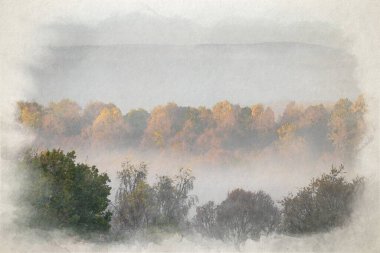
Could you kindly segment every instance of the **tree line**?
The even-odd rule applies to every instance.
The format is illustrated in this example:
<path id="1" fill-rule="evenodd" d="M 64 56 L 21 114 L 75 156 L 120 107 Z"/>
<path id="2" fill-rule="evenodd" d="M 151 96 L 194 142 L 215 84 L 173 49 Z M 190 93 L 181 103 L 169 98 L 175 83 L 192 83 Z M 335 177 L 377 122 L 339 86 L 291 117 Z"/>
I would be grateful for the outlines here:
<path id="1" fill-rule="evenodd" d="M 364 187 L 364 179 L 359 177 L 350 181 L 345 178 L 343 164 L 339 167 L 332 166 L 330 172 L 312 180 L 310 184 L 301 189 L 294 195 L 290 194 L 277 203 L 264 191 L 253 192 L 242 189 L 235 189 L 228 193 L 226 199 L 217 205 L 212 200 L 199 207 L 197 196 L 191 194 L 195 178 L 189 169 L 181 168 L 174 177 L 158 176 L 154 184 L 147 183 L 148 166 L 144 163 L 135 164 L 128 161 L 122 164 L 118 176 L 119 185 L 113 202 L 109 200 L 111 190 L 109 176 L 105 173 L 100 173 L 96 167 L 81 163 L 77 163 L 74 151 L 65 153 L 61 150 L 54 149 L 41 152 L 26 152 L 20 159 L 20 169 L 24 177 L 24 189 L 21 199 L 22 206 L 28 210 L 25 220 L 29 226 L 43 229 L 58 228 L 65 228 L 85 236 L 95 233 L 107 235 L 110 240 L 121 240 L 132 238 L 137 234 L 142 234 L 147 238 L 154 238 L 163 233 L 199 233 L 204 236 L 220 240 L 233 242 L 237 247 L 248 239 L 257 240 L 262 236 L 272 233 L 280 233 L 295 235 L 325 232 L 337 227 L 343 226 L 349 221 L 355 200 Z M 195 207 L 195 214 L 191 219 L 188 212 Z"/>
<path id="2" fill-rule="evenodd" d="M 248 155 L 273 152 L 287 156 L 307 152 L 317 158 L 325 156 L 341 157 L 341 161 L 348 161 L 352 158 L 356 151 L 365 131 L 364 115 L 366 110 L 365 102 L 363 96 L 359 96 L 354 102 L 348 99 L 341 99 L 331 106 L 322 104 L 306 106 L 292 102 L 287 105 L 281 115 L 276 118 L 274 112 L 271 107 L 260 104 L 244 107 L 225 101 L 215 104 L 212 108 L 181 106 L 171 103 L 155 107 L 151 112 L 141 109 L 132 110 L 125 114 L 115 105 L 98 102 L 93 102 L 82 108 L 76 103 L 67 99 L 44 106 L 34 102 L 19 102 L 17 118 L 24 125 L 37 132 L 37 143 L 45 148 L 54 147 L 86 148 L 99 147 L 110 149 L 115 148 L 140 148 L 146 150 L 173 150 L 199 156 L 203 156 L 218 160 L 227 157 L 232 157 L 244 154 Z"/>

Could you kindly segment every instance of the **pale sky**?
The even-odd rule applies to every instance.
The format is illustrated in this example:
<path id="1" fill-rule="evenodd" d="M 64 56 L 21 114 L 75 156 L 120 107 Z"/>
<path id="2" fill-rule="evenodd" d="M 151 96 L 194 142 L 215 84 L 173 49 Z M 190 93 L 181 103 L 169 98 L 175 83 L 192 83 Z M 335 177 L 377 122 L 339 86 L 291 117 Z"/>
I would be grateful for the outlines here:
<path id="1" fill-rule="evenodd" d="M 174 102 L 180 105 L 211 106 L 217 102 L 226 99 L 234 103 L 249 105 L 260 103 L 272 104 L 287 101 L 313 102 L 334 101 L 342 97 L 354 99 L 360 93 L 354 75 L 356 61 L 347 49 L 349 42 L 336 28 L 324 23 L 314 22 L 300 22 L 292 24 L 286 24 L 265 20 L 250 20 L 238 18 L 226 18 L 211 26 L 200 25 L 182 17 L 166 17 L 150 11 L 140 11 L 108 18 L 93 25 L 71 21 L 53 23 L 40 29 L 40 33 L 51 38 L 43 57 L 31 67 L 32 77 L 38 92 L 31 98 L 44 104 L 65 98 L 73 99 L 83 105 L 95 100 L 114 103 L 125 112 L 131 109 L 141 107 L 149 109 L 157 105 Z"/>
<path id="2" fill-rule="evenodd" d="M 28 94 L 28 98 L 43 103 L 64 98 L 76 100 L 82 105 L 92 100 L 113 102 L 125 111 L 138 107 L 149 108 L 172 101 L 182 105 L 211 105 L 226 98 L 232 102 L 247 105 L 259 102 L 268 103 L 291 100 L 302 101 L 329 101 L 344 97 L 354 98 L 362 91 L 358 88 L 357 63 L 358 48 L 355 41 L 365 19 L 375 16 L 369 7 L 354 1 L 162 1 L 85 1 L 35 1 L 25 4 L 5 5 L 11 13 L 16 10 L 25 29 L 30 25 L 29 40 L 38 46 L 40 57 L 28 58 L 28 69 L 34 89 Z M 133 49 L 130 44 L 161 44 L 160 48 Z M 244 44 L 244 46 L 202 47 L 198 44 Z M 169 44 L 182 47 L 162 47 Z M 100 47 L 82 47 L 96 44 Z M 12 44 L 23 42 L 15 39 Z M 119 47 L 109 46 L 115 44 L 124 45 Z"/>

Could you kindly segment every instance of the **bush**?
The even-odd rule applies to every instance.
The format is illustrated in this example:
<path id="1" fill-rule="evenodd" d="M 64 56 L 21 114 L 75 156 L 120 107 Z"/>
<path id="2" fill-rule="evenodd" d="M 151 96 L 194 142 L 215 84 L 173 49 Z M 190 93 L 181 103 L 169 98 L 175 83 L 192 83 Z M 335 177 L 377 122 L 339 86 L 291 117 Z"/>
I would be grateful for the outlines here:
<path id="1" fill-rule="evenodd" d="M 333 165 L 329 174 L 323 174 L 321 177 L 314 180 L 306 187 L 300 190 L 295 196 L 290 195 L 282 200 L 283 212 L 283 218 L 281 228 L 284 232 L 292 234 L 323 232 L 329 231 L 332 227 L 342 226 L 348 220 L 353 209 L 353 204 L 356 194 L 363 187 L 363 178 L 357 178 L 348 183 L 342 175 L 344 168 L 342 164 L 338 170 Z"/>
<path id="2" fill-rule="evenodd" d="M 275 230 L 279 220 L 279 212 L 270 196 L 262 191 L 255 192 L 245 191 L 241 189 L 236 189 L 228 194 L 228 198 L 216 207 L 213 202 L 209 202 L 203 206 L 197 208 L 194 220 L 194 224 L 197 231 L 205 235 L 225 240 L 233 241 L 238 246 L 248 239 L 259 239 L 262 234 L 266 235 Z"/>
<path id="3" fill-rule="evenodd" d="M 266 235 L 275 230 L 276 226 L 279 221 L 279 212 L 270 196 L 262 191 L 255 192 L 245 191 L 241 189 L 237 189 L 228 194 L 228 198 L 220 204 L 217 209 L 217 223 L 222 231 L 223 238 L 231 240 L 238 244 L 248 239 L 259 239 L 262 234 Z"/>

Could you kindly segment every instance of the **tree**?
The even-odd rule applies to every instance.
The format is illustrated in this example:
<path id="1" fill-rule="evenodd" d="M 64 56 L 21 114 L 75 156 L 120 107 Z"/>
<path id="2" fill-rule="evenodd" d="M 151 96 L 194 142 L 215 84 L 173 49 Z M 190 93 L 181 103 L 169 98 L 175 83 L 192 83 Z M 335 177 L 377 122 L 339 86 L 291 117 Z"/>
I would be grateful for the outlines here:
<path id="1" fill-rule="evenodd" d="M 206 128 L 210 127 L 212 123 L 212 116 L 211 111 L 203 107 L 197 108 L 186 107 L 186 119 L 181 130 L 173 137 L 171 141 L 171 145 L 177 150 L 191 152 L 195 153 L 199 151 L 196 145 L 197 138 L 204 132 Z"/>
<path id="2" fill-rule="evenodd" d="M 40 129 L 42 125 L 43 109 L 43 108 L 40 104 L 33 102 L 31 102 L 33 103 L 21 101 L 17 103 L 18 107 L 18 119 L 22 124 L 33 129 Z"/>
<path id="3" fill-rule="evenodd" d="M 113 222 L 116 232 L 125 231 L 133 231 L 148 226 L 151 214 L 150 209 L 153 205 L 152 200 L 152 194 L 150 186 L 146 183 L 147 169 L 147 165 L 143 163 L 136 165 L 128 161 L 123 163 L 122 164 L 122 170 L 118 172 L 118 178 L 120 181 L 120 185 L 115 198 L 115 205 Z"/>
<path id="4" fill-rule="evenodd" d="M 275 116 L 273 111 L 270 107 L 264 108 L 264 105 L 258 104 L 251 107 L 252 126 L 254 133 L 254 137 L 255 146 L 259 148 L 263 148 L 274 141 L 276 136 L 275 127 Z"/>
<path id="5" fill-rule="evenodd" d="M 158 106 L 154 108 L 149 119 L 147 127 L 145 131 L 143 142 L 143 146 L 155 146 L 161 148 L 168 147 L 171 138 L 178 132 L 182 129 L 183 125 L 186 120 L 186 113 L 185 115 L 186 108 L 182 107 L 178 107 L 175 103 L 170 103 L 164 106 Z"/>
<path id="6" fill-rule="evenodd" d="M 139 230 L 154 227 L 162 229 L 167 228 L 181 229 L 187 222 L 187 216 L 190 208 L 194 205 L 196 198 L 188 194 L 193 188 L 194 177 L 191 175 L 189 170 L 181 169 L 177 175 L 173 178 L 166 176 L 162 176 L 158 177 L 158 181 L 151 187 L 146 181 L 147 173 L 147 166 L 144 162 L 136 165 L 128 161 L 122 164 L 122 169 L 118 174 L 120 185 L 116 195 L 114 209 L 113 224 L 114 232 L 119 233 L 128 232 L 133 233 Z"/>
<path id="7" fill-rule="evenodd" d="M 74 151 L 64 154 L 63 151 L 54 149 L 51 151 L 45 151 L 38 154 L 27 153 L 23 158 L 21 167 L 26 171 L 27 179 L 25 193 L 23 199 L 31 211 L 29 222 L 31 226 L 42 228 L 69 228 L 79 232 L 106 231 L 110 228 L 109 222 L 111 218 L 111 212 L 107 210 L 109 202 L 108 198 L 111 187 L 106 184 L 110 181 L 106 173 L 100 174 L 96 167 L 80 163 L 75 163 L 76 156 Z"/>
<path id="8" fill-rule="evenodd" d="M 298 105 L 293 101 L 293 102 L 288 103 L 281 117 L 280 122 L 282 124 L 290 123 L 294 123 L 299 120 L 303 113 L 303 109 L 302 106 Z"/>
<path id="9" fill-rule="evenodd" d="M 329 122 L 329 137 L 333 144 L 335 148 L 336 153 L 342 158 L 346 161 L 350 162 L 356 149 L 361 141 L 365 128 L 364 119 L 365 105 L 363 97 L 359 97 L 357 101 L 353 103 L 348 99 L 341 99 L 334 105 Z"/>
<path id="10" fill-rule="evenodd" d="M 237 123 L 237 118 L 240 107 L 238 108 L 231 104 L 230 102 L 226 101 L 216 103 L 212 109 L 213 116 L 218 128 L 224 129 L 228 129 L 234 127 Z"/>
<path id="11" fill-rule="evenodd" d="M 257 131 L 263 132 L 267 132 L 272 131 L 275 125 L 275 118 L 273 110 L 269 107 L 268 107 L 264 109 L 264 106 L 260 104 L 256 105 L 254 105 L 251 109 L 251 113 L 253 121 L 253 128 Z"/>
<path id="12" fill-rule="evenodd" d="M 245 191 L 241 189 L 236 189 L 228 194 L 227 199 L 222 202 L 217 208 L 217 223 L 222 235 L 222 238 L 233 241 L 237 246 L 241 243 L 248 239 L 259 239 L 262 234 L 268 234 L 274 231 L 279 221 L 279 212 L 273 201 L 269 195 L 262 191 L 255 192 Z"/>
<path id="13" fill-rule="evenodd" d="M 124 117 L 127 125 L 127 128 L 129 140 L 133 141 L 135 145 L 136 144 L 140 142 L 146 128 L 150 115 L 148 112 L 143 109 L 139 109 L 135 110 L 132 110 L 127 113 Z"/>
<path id="14" fill-rule="evenodd" d="M 342 164 L 337 170 L 333 165 L 329 174 L 323 174 L 321 177 L 314 180 L 306 187 L 300 190 L 295 196 L 290 195 L 282 200 L 283 212 L 283 217 L 281 227 L 282 230 L 290 234 L 294 234 L 320 232 L 325 232 L 335 227 L 344 225 L 349 218 L 353 208 L 353 203 L 357 193 L 362 189 L 363 183 L 363 178 L 357 178 L 348 183 L 342 175 L 344 168 Z"/>
<path id="15" fill-rule="evenodd" d="M 212 200 L 208 202 L 202 206 L 198 206 L 196 209 L 196 214 L 193 219 L 193 223 L 196 230 L 198 232 L 205 236 L 211 237 L 218 238 L 220 237 L 219 232 L 217 228 L 217 211 L 216 213 L 217 207 Z"/>
<path id="16" fill-rule="evenodd" d="M 327 152 L 332 151 L 332 147 L 328 137 L 328 122 L 330 115 L 329 113 L 322 104 L 307 107 L 297 122 L 297 133 L 304 138 L 308 145 L 312 149 L 311 151 L 314 156 L 319 157 L 323 152 Z"/>
<path id="17" fill-rule="evenodd" d="M 71 136 L 80 134 L 81 130 L 81 107 L 76 103 L 68 99 L 64 99 L 56 103 L 50 103 L 44 115 L 43 122 L 43 126 L 44 132 L 52 136 Z"/>
<path id="18" fill-rule="evenodd" d="M 154 224 L 160 226 L 170 226 L 179 227 L 185 225 L 187 216 L 190 209 L 198 199 L 194 196 L 189 195 L 189 193 L 193 188 L 194 177 L 193 177 L 190 170 L 181 168 L 176 176 L 172 179 L 166 176 L 162 176 L 158 178 L 158 182 L 154 185 L 155 195 L 156 213 L 154 219 Z"/>
<path id="19" fill-rule="evenodd" d="M 104 102 L 94 101 L 96 102 L 92 102 L 86 105 L 83 110 L 82 121 L 84 126 L 88 126 L 92 125 L 93 121 L 97 118 L 103 109 L 106 108 L 107 108 L 111 109 L 116 106 L 111 103 L 107 104 L 103 103 Z"/>
<path id="20" fill-rule="evenodd" d="M 107 144 L 114 147 L 123 144 L 124 138 L 126 135 L 126 126 L 120 109 L 113 105 L 103 108 L 92 124 L 91 132 L 93 140 L 95 144 Z"/>

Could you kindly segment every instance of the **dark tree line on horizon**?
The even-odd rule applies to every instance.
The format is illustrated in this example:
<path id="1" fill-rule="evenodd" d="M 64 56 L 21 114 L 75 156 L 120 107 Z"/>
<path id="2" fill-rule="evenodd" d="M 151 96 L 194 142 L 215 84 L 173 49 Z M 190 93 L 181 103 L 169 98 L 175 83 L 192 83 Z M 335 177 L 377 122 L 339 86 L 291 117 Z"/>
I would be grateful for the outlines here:
<path id="1" fill-rule="evenodd" d="M 262 191 L 253 192 L 242 189 L 236 189 L 228 193 L 226 199 L 219 204 L 210 201 L 201 206 L 197 206 L 197 196 L 191 194 L 195 178 L 189 169 L 180 169 L 175 177 L 157 176 L 156 182 L 150 185 L 147 181 L 148 166 L 144 163 L 134 164 L 128 161 L 124 162 L 118 174 L 119 185 L 113 203 L 109 199 L 110 192 L 109 179 L 107 173 L 99 173 L 97 167 L 75 162 L 76 157 L 74 151 L 65 154 L 62 150 L 53 149 L 37 153 L 27 152 L 21 157 L 19 168 L 23 175 L 24 190 L 20 202 L 27 214 L 23 219 L 28 226 L 41 229 L 69 229 L 87 238 L 94 233 L 101 233 L 107 236 L 109 240 L 127 240 L 141 234 L 143 240 L 155 240 L 164 234 L 188 234 L 197 232 L 206 237 L 233 242 L 237 247 L 249 239 L 256 240 L 271 233 L 281 233 L 289 235 L 304 235 L 325 232 L 348 223 L 356 200 L 360 195 L 364 185 L 364 179 L 358 177 L 350 181 L 343 176 L 344 170 L 343 164 L 339 168 L 332 166 L 330 172 L 312 180 L 309 185 L 301 189 L 294 195 L 290 194 L 278 203 L 274 202 L 269 194 Z M 191 219 L 189 216 L 189 210 L 196 206 L 196 213 Z"/>
<path id="2" fill-rule="evenodd" d="M 240 158 L 245 156 L 279 154 L 286 157 L 311 155 L 315 158 L 328 157 L 336 157 L 346 162 L 354 157 L 365 131 L 364 115 L 367 110 L 363 96 L 359 96 L 354 102 L 347 99 L 341 99 L 331 106 L 322 104 L 306 106 L 292 102 L 287 105 L 282 113 L 276 117 L 272 109 L 268 106 L 260 104 L 243 107 L 224 101 L 215 104 L 212 108 L 180 106 L 173 103 L 157 106 L 150 113 L 143 109 L 132 110 L 123 115 L 120 109 L 113 104 L 105 104 L 101 102 L 93 102 L 82 108 L 76 103 L 67 99 L 44 106 L 34 102 L 19 102 L 17 118 L 22 124 L 36 132 L 37 136 L 35 145 L 39 145 L 43 148 L 65 147 L 69 149 L 92 148 L 114 149 L 129 148 L 147 150 L 174 151 L 208 158 L 215 161 L 223 161 L 227 157 Z"/>

